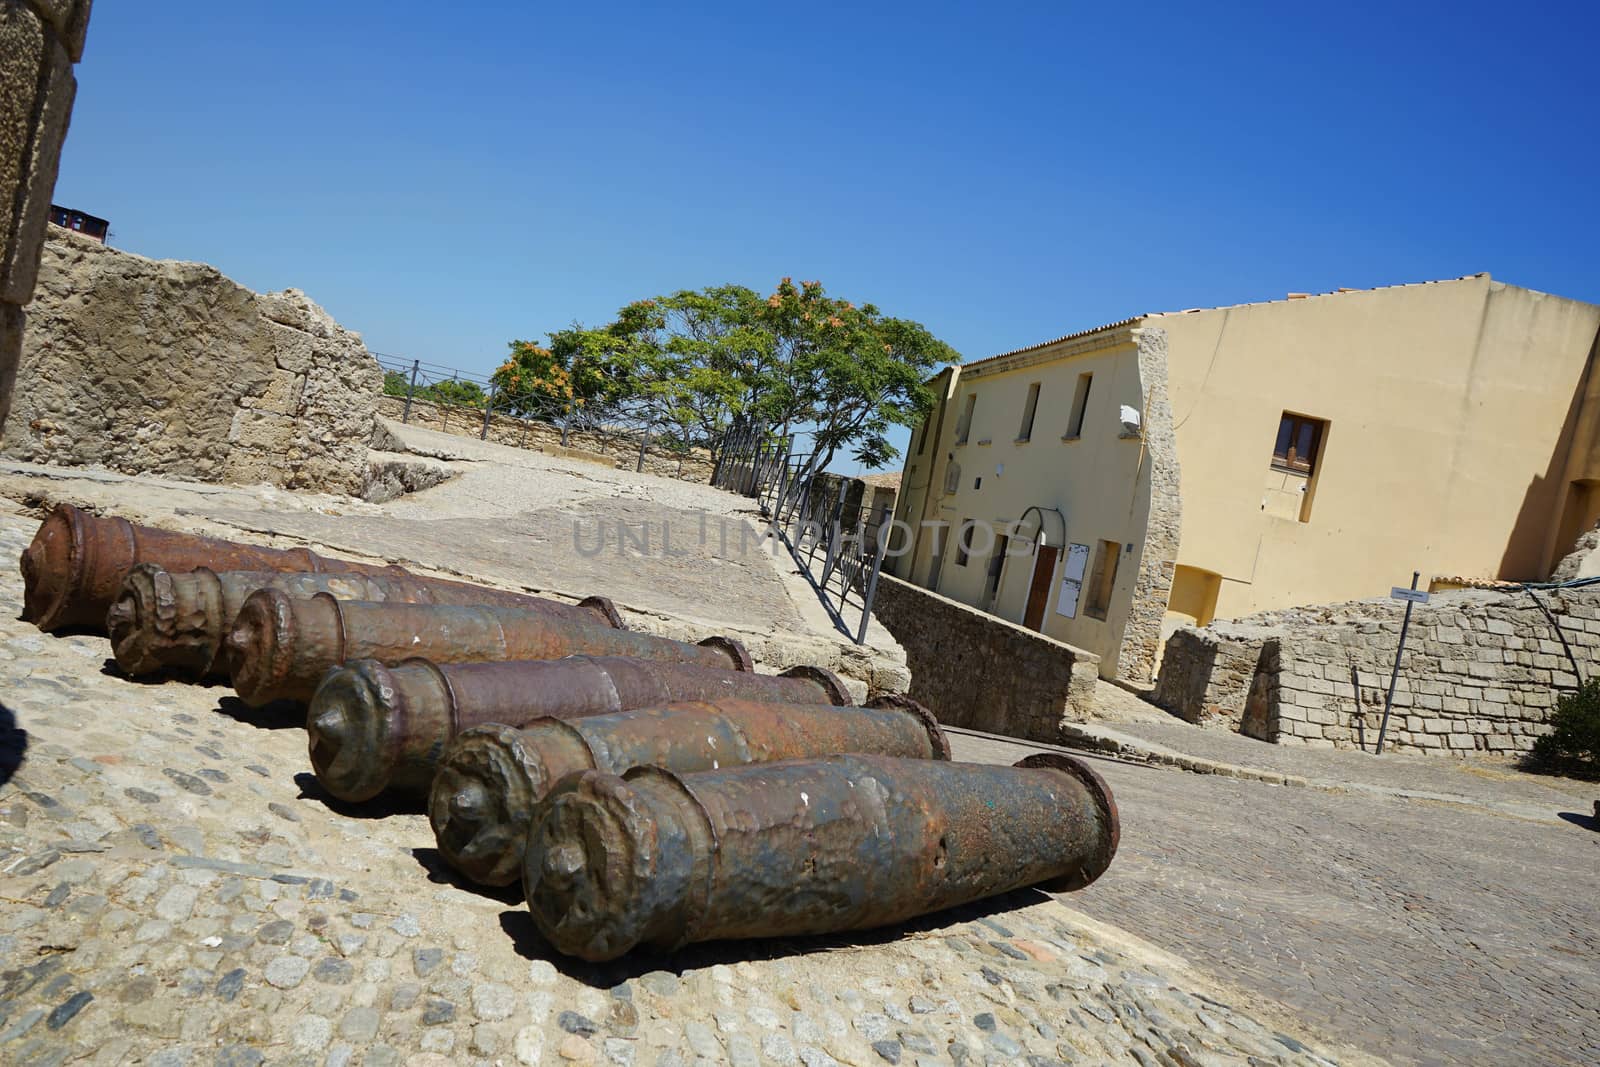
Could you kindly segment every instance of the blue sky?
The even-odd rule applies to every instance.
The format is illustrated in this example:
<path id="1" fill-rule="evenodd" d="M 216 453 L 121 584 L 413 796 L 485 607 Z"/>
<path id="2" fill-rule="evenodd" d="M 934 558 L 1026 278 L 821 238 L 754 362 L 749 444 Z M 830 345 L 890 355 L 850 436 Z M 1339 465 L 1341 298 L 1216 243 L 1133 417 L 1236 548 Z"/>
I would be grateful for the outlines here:
<path id="1" fill-rule="evenodd" d="M 1277 298 L 1286 292 L 1383 285 L 1487 271 L 1510 282 L 1600 303 L 1600 96 L 1592 77 L 1600 4 L 1086 5 L 612 5 L 216 2 L 98 0 L 55 200 L 111 219 L 115 245 L 147 255 L 207 261 L 252 289 L 302 288 L 377 351 L 488 373 L 510 341 L 580 321 L 599 325 L 633 298 L 732 281 L 767 291 L 782 275 L 823 280 L 831 293 L 921 321 L 970 360 L 1142 312 Z"/>

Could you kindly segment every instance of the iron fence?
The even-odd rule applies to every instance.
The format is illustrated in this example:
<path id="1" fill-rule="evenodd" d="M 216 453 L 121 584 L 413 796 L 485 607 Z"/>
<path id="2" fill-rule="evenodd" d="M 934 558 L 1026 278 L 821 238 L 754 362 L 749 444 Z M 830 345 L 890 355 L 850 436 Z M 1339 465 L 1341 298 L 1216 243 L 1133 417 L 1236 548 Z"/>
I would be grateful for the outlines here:
<path id="1" fill-rule="evenodd" d="M 794 437 L 774 435 L 760 424 L 735 424 L 724 437 L 713 476 L 715 486 L 756 498 L 762 513 L 816 592 L 836 626 L 857 644 L 864 644 L 885 553 L 885 542 L 891 514 L 889 505 L 873 512 L 865 483 L 818 471 L 816 453 L 796 451 Z"/>

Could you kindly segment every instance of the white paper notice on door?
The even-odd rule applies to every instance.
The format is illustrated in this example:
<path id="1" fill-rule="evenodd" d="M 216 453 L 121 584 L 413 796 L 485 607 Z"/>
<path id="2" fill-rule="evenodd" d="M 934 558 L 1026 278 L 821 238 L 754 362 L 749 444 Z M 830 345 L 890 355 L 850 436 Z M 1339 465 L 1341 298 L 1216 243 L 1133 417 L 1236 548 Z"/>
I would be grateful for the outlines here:
<path id="1" fill-rule="evenodd" d="M 1089 546 L 1075 543 L 1070 545 L 1062 572 L 1061 584 L 1056 613 L 1069 618 L 1075 618 L 1083 579 L 1089 555 Z"/>

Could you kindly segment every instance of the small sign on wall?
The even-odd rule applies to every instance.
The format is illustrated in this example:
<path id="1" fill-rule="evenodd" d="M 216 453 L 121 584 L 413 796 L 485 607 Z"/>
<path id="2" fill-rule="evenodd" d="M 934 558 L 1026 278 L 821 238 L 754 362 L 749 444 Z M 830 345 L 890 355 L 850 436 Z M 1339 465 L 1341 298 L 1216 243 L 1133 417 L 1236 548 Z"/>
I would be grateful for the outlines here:
<path id="1" fill-rule="evenodd" d="M 1074 543 L 1069 545 L 1062 575 L 1056 613 L 1068 618 L 1075 618 L 1083 579 L 1089 556 L 1089 546 Z"/>

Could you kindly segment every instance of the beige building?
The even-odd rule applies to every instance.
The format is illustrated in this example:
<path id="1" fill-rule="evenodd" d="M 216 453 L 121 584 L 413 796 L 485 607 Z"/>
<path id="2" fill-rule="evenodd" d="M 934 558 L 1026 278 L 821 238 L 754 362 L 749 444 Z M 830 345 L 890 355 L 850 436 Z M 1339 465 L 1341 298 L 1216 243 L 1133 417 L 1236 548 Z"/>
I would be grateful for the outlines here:
<path id="1" fill-rule="evenodd" d="M 902 523 L 891 573 L 1102 656 L 1102 675 L 1146 681 L 1171 626 L 1290 606 L 1377 596 L 1409 582 L 1412 572 L 1533 580 L 1548 575 L 1563 548 L 1600 518 L 1600 383 L 1593 371 L 1600 332 L 1600 307 L 1500 283 L 1483 274 L 1458 279 L 1139 317 L 946 370 L 934 382 L 937 406 L 910 441 L 896 516 Z"/>

